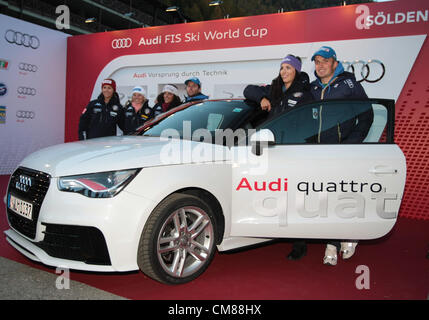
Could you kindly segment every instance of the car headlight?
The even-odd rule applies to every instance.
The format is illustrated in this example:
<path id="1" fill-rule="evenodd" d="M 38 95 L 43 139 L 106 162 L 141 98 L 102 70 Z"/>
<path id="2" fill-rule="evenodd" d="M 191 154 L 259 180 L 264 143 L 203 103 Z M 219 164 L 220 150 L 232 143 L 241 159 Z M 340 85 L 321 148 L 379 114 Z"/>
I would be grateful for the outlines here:
<path id="1" fill-rule="evenodd" d="M 133 169 L 131 170 L 127 170 L 103 172 L 90 174 L 60 177 L 58 181 L 58 187 L 60 191 L 80 193 L 85 196 L 93 198 L 111 198 L 118 194 L 138 173 L 142 169 Z"/>

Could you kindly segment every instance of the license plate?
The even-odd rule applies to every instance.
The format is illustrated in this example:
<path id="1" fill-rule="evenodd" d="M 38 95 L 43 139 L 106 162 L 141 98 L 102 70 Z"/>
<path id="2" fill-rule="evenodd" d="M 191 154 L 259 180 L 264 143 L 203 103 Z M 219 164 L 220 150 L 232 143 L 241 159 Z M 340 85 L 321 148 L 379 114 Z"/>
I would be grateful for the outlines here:
<path id="1" fill-rule="evenodd" d="M 9 196 L 8 203 L 8 207 L 13 211 L 19 215 L 20 215 L 30 220 L 32 220 L 32 211 L 33 207 L 32 203 L 22 200 L 10 194 Z"/>

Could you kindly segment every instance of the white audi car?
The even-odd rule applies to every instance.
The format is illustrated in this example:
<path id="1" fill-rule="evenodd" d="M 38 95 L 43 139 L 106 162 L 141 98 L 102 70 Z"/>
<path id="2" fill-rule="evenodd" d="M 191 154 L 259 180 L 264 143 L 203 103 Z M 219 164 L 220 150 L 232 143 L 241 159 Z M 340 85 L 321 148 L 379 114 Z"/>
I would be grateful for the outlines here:
<path id="1" fill-rule="evenodd" d="M 201 275 L 208 266 L 216 250 L 225 251 L 278 238 L 335 239 L 374 239 L 386 235 L 396 222 L 405 185 L 406 165 L 403 153 L 393 140 L 394 103 L 391 99 L 320 101 L 298 106 L 273 118 L 246 100 L 215 100 L 183 105 L 153 120 L 134 135 L 93 139 L 48 147 L 26 157 L 11 176 L 5 200 L 9 230 L 5 231 L 7 241 L 25 256 L 48 265 L 88 271 L 122 271 L 141 270 L 153 279 L 170 284 L 185 283 Z"/>

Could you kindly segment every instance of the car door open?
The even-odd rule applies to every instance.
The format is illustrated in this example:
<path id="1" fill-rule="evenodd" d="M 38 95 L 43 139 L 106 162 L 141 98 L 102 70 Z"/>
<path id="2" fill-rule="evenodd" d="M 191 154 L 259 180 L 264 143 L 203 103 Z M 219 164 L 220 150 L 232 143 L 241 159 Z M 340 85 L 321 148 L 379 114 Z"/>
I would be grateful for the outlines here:
<path id="1" fill-rule="evenodd" d="M 390 231 L 396 222 L 405 185 L 406 163 L 403 153 L 394 142 L 394 100 L 369 99 L 365 100 L 325 100 L 302 105 L 259 126 L 254 136 L 249 138 L 249 145 L 234 147 L 248 152 L 236 152 L 237 158 L 233 159 L 232 170 L 232 209 L 231 236 L 345 239 L 372 239 L 381 237 Z M 270 140 L 269 131 L 274 137 L 274 142 Z"/>

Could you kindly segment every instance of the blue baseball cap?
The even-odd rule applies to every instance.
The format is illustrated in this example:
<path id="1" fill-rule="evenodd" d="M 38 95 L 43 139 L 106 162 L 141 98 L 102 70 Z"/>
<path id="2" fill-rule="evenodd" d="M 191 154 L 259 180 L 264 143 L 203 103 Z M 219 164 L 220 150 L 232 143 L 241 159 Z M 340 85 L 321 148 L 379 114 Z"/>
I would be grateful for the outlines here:
<path id="1" fill-rule="evenodd" d="M 196 84 L 200 87 L 201 87 L 201 83 L 199 79 L 197 77 L 193 77 L 185 81 L 185 85 L 187 85 L 190 81 L 195 83 Z"/>
<path id="2" fill-rule="evenodd" d="M 312 62 L 314 60 L 316 56 L 322 56 L 323 58 L 327 58 L 327 59 L 332 57 L 333 58 L 336 60 L 337 60 L 336 52 L 330 47 L 326 46 L 322 46 L 321 48 L 314 53 L 311 59 Z"/>

